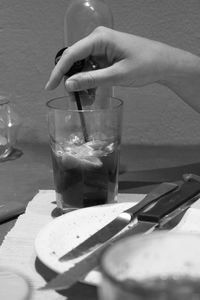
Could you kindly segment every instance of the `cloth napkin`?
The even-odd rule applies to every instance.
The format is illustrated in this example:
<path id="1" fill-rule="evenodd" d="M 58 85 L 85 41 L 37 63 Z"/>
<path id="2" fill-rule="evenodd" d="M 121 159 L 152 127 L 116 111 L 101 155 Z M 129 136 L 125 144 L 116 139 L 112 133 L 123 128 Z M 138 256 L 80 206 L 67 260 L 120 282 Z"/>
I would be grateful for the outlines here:
<path id="1" fill-rule="evenodd" d="M 55 192 L 52 190 L 40 190 L 28 205 L 24 214 L 18 217 L 14 227 L 10 231 L 5 238 L 0 248 L 0 266 L 6 266 L 19 271 L 23 274 L 28 277 L 33 291 L 32 300 L 41 300 L 45 299 L 52 300 L 57 300 L 66 299 L 66 296 L 63 296 L 55 291 L 40 291 L 39 288 L 45 285 L 48 275 L 44 279 L 44 273 L 39 272 L 42 268 L 41 263 L 38 262 L 34 246 L 35 238 L 41 229 L 55 218 L 52 214 L 56 207 L 55 196 Z M 185 214 L 180 223 L 172 230 L 183 231 L 200 233 L 200 210 L 196 208 L 190 208 Z M 133 194 L 119 194 L 118 201 L 121 202 L 131 202 L 133 198 Z M 134 201 L 139 201 L 145 196 L 140 194 L 134 196 Z"/>

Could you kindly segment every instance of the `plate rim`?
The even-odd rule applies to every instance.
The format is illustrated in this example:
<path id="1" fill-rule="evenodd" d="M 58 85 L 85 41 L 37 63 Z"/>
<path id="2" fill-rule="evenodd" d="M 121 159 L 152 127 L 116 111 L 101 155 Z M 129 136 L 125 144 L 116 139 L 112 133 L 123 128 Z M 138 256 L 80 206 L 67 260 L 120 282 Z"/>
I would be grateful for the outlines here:
<path id="1" fill-rule="evenodd" d="M 49 235 L 52 229 L 60 223 L 61 223 L 70 216 L 70 218 L 74 216 L 75 215 L 84 214 L 90 211 L 96 210 L 100 208 L 100 207 L 105 208 L 105 207 L 120 206 L 124 207 L 124 210 L 136 204 L 136 202 L 132 202 L 128 201 L 129 202 L 122 202 L 106 204 L 77 209 L 69 212 L 60 216 L 56 217 L 50 221 L 40 229 L 35 238 L 34 245 L 36 256 L 43 264 L 51 270 L 59 274 L 63 272 L 64 271 L 59 270 L 54 264 L 51 264 L 51 259 L 49 260 L 50 256 L 48 252 L 48 250 L 45 255 L 44 253 L 41 249 L 41 241 L 45 240 L 47 241 L 49 237 Z M 87 274 L 100 272 L 94 270 L 93 270 Z M 84 281 L 88 283 L 87 279 L 82 281 Z M 88 282 L 92 284 L 94 283 Z M 45 251 L 49 249 L 45 248 L 47 249 Z"/>

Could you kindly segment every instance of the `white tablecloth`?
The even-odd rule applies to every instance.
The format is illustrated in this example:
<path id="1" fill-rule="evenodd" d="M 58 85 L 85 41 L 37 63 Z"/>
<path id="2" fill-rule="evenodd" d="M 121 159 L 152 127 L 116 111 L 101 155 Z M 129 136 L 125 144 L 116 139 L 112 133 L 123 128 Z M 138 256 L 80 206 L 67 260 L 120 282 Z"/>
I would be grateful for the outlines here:
<path id="1" fill-rule="evenodd" d="M 52 190 L 40 190 L 38 193 L 28 205 L 25 213 L 18 218 L 15 225 L 6 236 L 0 248 L 0 265 L 10 267 L 20 271 L 22 273 L 29 278 L 33 291 L 33 295 L 31 299 L 36 300 L 44 300 L 45 298 L 49 300 L 55 300 L 66 299 L 66 297 L 54 291 L 41 291 L 37 289 L 41 287 L 47 282 L 43 277 L 42 272 L 38 271 L 42 268 L 38 264 L 34 247 L 34 242 L 37 235 L 40 230 L 53 219 L 51 212 L 56 208 L 55 197 L 55 192 Z M 200 233 L 200 211 L 195 208 L 190 208 L 184 216 L 179 225 L 174 230 L 197 232 Z M 131 194 L 119 194 L 119 202 L 132 201 L 133 195 Z M 134 202 L 142 199 L 145 195 L 134 195 Z"/>

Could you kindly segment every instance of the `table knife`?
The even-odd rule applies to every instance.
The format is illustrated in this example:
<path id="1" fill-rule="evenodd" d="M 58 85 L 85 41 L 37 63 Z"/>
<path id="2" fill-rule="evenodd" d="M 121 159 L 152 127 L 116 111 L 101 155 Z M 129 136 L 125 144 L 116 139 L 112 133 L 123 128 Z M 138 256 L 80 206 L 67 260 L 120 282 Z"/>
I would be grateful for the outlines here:
<path id="1" fill-rule="evenodd" d="M 118 233 L 135 219 L 140 212 L 163 196 L 179 188 L 179 184 L 177 182 L 171 183 L 166 182 L 158 185 L 147 195 L 139 202 L 135 204 L 130 208 L 124 211 L 118 216 L 113 220 L 107 224 L 76 247 L 58 259 L 61 261 L 65 261 L 70 259 L 74 259 L 94 249 L 108 240 L 114 236 Z"/>
<path id="2" fill-rule="evenodd" d="M 50 281 L 43 287 L 40 289 L 45 290 L 51 289 L 60 290 L 66 289 L 70 287 L 78 281 L 83 279 L 91 270 L 98 266 L 100 257 L 101 257 L 103 251 L 113 243 L 123 238 L 137 234 L 152 232 L 156 227 L 162 228 L 163 225 L 175 218 L 192 204 L 199 198 L 200 192 L 200 183 L 196 181 L 187 181 L 183 183 L 180 189 L 174 192 L 173 195 L 169 194 L 164 196 L 160 198 L 153 204 L 138 215 L 138 223 L 133 227 L 122 232 L 106 242 L 90 253 L 80 261 L 76 263 L 68 270 L 63 273 L 58 275 Z"/>

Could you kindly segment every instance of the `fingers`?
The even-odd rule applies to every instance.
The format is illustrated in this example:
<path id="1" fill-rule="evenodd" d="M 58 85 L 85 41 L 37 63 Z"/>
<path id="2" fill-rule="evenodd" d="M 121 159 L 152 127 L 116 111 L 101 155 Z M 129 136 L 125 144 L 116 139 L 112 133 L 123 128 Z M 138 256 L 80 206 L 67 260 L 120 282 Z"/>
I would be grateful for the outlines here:
<path id="1" fill-rule="evenodd" d="M 85 90 L 91 89 L 95 88 L 99 86 L 105 86 L 116 85 L 120 82 L 121 82 L 123 76 L 122 75 L 120 71 L 120 69 L 117 63 L 107 68 L 86 72 L 82 72 L 74 75 L 67 79 L 65 83 L 66 88 L 69 92 Z"/>
<path id="2" fill-rule="evenodd" d="M 51 90 L 57 87 L 66 73 L 72 66 L 75 62 L 79 60 L 84 59 L 91 55 L 95 55 L 95 36 L 94 34 L 90 34 L 90 35 L 83 39 L 79 41 L 64 51 L 64 52 L 61 58 L 57 64 L 54 68 L 47 83 L 45 88 L 48 90 Z"/>

